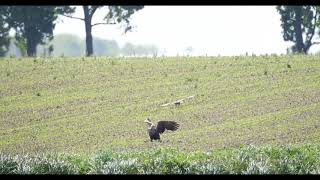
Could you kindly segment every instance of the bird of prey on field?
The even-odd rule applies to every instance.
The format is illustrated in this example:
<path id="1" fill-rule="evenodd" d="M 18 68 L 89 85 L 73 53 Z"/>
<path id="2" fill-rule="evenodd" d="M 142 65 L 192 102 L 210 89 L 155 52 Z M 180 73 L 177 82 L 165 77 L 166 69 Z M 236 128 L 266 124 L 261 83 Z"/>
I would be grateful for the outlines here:
<path id="1" fill-rule="evenodd" d="M 173 121 L 158 121 L 156 125 L 151 122 L 150 118 L 148 118 L 143 122 L 147 123 L 148 127 L 148 133 L 151 141 L 156 140 L 157 140 L 161 141 L 160 136 L 160 134 L 164 133 L 166 129 L 167 130 L 175 131 L 179 128 L 179 124 L 177 122 Z"/>

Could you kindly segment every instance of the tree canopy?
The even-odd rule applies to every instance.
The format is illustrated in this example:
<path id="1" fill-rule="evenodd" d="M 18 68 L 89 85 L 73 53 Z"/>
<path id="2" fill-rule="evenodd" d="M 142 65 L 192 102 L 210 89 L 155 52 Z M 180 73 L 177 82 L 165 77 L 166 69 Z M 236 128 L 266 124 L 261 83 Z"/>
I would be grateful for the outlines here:
<path id="1" fill-rule="evenodd" d="M 9 32 L 10 29 L 7 23 L 8 7 L 6 6 L 0 6 L 0 57 L 6 55 L 4 54 L 8 51 L 9 43 L 10 43 Z"/>
<path id="2" fill-rule="evenodd" d="M 53 38 L 53 31 L 59 14 L 67 14 L 71 13 L 75 10 L 67 6 L 8 6 L 6 17 L 6 22 L 8 23 L 9 27 L 15 29 L 15 38 L 20 46 L 26 45 L 27 56 L 36 56 L 36 48 L 38 44 L 43 44 L 46 38 L 50 40 Z"/>
<path id="3" fill-rule="evenodd" d="M 318 32 L 317 31 L 320 24 L 320 8 L 317 6 L 277 6 L 277 9 L 281 16 L 281 26 L 283 30 L 283 37 L 285 41 L 291 41 L 295 43 L 292 48 L 292 52 L 307 53 L 311 46 L 320 42 L 313 41 L 314 37 Z"/>
<path id="4" fill-rule="evenodd" d="M 94 15 L 97 11 L 97 10 L 102 8 L 104 6 L 83 6 L 84 18 L 76 17 L 68 15 L 65 16 L 79 20 L 83 20 L 85 24 L 86 38 L 86 56 L 90 56 L 94 54 L 93 47 L 92 28 L 95 26 L 100 25 L 117 24 L 121 24 L 125 26 L 125 33 L 129 31 L 133 28 L 130 23 L 130 17 L 137 11 L 141 10 L 144 6 L 108 6 L 108 10 L 105 10 L 105 13 L 104 22 L 92 23 L 92 20 Z"/>

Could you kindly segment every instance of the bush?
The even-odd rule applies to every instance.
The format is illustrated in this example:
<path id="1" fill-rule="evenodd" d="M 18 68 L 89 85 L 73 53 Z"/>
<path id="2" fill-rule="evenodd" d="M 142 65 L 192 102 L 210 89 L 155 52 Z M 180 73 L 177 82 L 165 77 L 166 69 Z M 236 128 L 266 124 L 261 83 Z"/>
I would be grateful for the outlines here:
<path id="1" fill-rule="evenodd" d="M 73 174 L 77 173 L 75 166 L 63 160 L 59 159 L 58 158 L 57 156 L 47 157 L 40 157 L 33 158 L 33 161 L 31 161 L 31 174 Z"/>
<path id="2" fill-rule="evenodd" d="M 16 161 L 15 162 L 14 158 L 8 155 L 0 154 L 0 174 L 15 174 L 17 173 L 18 165 Z"/>
<path id="3" fill-rule="evenodd" d="M 42 155 L 30 156 L 26 155 L 12 156 L 0 153 L 0 174 L 320 174 L 320 145 L 305 145 L 300 147 L 288 146 L 277 146 L 257 147 L 251 146 L 234 149 L 213 151 L 209 153 L 201 152 L 182 152 L 175 149 L 159 149 L 150 151 L 134 152 L 115 153 L 108 151 L 98 153 L 92 157 L 71 155 Z"/>
<path id="4" fill-rule="evenodd" d="M 1 153 L 0 158 L 0 174 L 73 174 L 77 173 L 75 166 L 62 160 L 60 160 L 58 156 L 34 156 L 34 157 L 26 155 L 22 156 L 11 157 L 10 155 L 6 155 Z"/>

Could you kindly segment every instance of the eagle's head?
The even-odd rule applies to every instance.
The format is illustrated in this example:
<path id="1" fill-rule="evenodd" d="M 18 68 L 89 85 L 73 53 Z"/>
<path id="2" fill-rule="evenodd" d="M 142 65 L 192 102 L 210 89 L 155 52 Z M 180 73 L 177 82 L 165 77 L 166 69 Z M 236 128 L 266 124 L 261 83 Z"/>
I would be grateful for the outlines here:
<path id="1" fill-rule="evenodd" d="M 152 126 L 153 125 L 149 117 L 144 121 L 144 122 L 148 124 L 150 126 Z"/>

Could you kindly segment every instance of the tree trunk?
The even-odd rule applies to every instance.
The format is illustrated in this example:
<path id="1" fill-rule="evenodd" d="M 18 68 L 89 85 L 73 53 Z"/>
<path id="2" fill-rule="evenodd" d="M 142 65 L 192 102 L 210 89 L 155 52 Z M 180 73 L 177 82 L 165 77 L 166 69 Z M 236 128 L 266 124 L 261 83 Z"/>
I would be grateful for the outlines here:
<path id="1" fill-rule="evenodd" d="M 296 7 L 295 10 L 296 13 L 295 18 L 295 32 L 296 46 L 297 50 L 299 53 L 303 53 L 304 52 L 305 54 L 305 50 L 303 41 L 301 25 L 302 25 L 302 7 Z"/>
<path id="2" fill-rule="evenodd" d="M 93 53 L 93 46 L 92 31 L 92 27 L 91 23 L 92 17 L 89 12 L 89 7 L 87 6 L 83 6 L 84 14 L 85 23 L 86 37 L 86 56 L 91 56 Z"/>
<path id="3" fill-rule="evenodd" d="M 304 49 L 303 49 L 305 54 L 307 54 L 309 50 L 312 45 L 310 41 L 307 45 L 305 45 Z"/>
<path id="4" fill-rule="evenodd" d="M 27 38 L 27 56 L 32 57 L 36 56 L 36 45 L 32 42 L 33 41 L 29 39 L 31 38 Z"/>
<path id="5" fill-rule="evenodd" d="M 27 28 L 25 29 L 26 31 L 26 38 L 27 42 L 26 40 L 27 46 L 27 56 L 32 57 L 36 56 L 36 54 L 37 48 L 36 50 L 37 45 L 35 41 L 33 36 L 32 29 Z"/>

